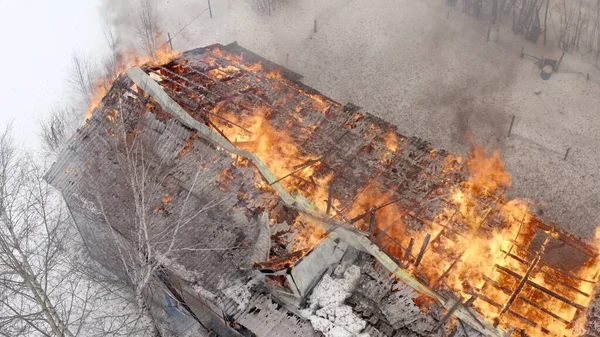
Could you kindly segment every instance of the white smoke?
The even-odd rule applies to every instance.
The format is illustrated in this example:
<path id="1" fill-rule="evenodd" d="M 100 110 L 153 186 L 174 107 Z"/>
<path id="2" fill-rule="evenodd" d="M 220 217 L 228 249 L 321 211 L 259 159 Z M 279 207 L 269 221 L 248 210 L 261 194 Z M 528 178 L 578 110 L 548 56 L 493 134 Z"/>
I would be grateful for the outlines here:
<path id="1" fill-rule="evenodd" d="M 208 1 L 186 0 L 104 0 L 100 7 L 101 14 L 103 18 L 106 31 L 113 36 L 116 41 L 116 46 L 119 52 L 132 51 L 142 52 L 145 47 L 141 31 L 146 23 L 143 19 L 146 9 L 151 7 L 156 32 L 162 42 L 167 41 L 169 32 L 172 35 L 185 36 L 186 32 L 179 30 L 195 18 L 198 22 L 209 17 L 208 11 L 201 17 L 197 16 L 208 8 Z M 225 3 L 229 0 L 212 0 L 211 7 L 220 8 Z"/>

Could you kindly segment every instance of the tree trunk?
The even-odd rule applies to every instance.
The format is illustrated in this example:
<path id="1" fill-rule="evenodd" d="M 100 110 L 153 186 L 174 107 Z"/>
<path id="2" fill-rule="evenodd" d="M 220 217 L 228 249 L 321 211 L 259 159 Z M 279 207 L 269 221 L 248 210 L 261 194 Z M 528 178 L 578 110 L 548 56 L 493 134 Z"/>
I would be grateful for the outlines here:
<path id="1" fill-rule="evenodd" d="M 544 37 L 543 44 L 546 45 L 547 37 L 547 20 L 549 8 L 550 0 L 546 0 L 546 6 L 544 22 Z"/>
<path id="2" fill-rule="evenodd" d="M 596 25 L 597 37 L 596 52 L 596 64 L 600 56 L 600 0 L 598 0 L 597 3 L 597 14 Z"/>
<path id="3" fill-rule="evenodd" d="M 154 337 L 162 337 L 160 330 L 157 325 L 156 321 L 152 315 L 150 309 L 150 305 L 147 300 L 144 291 L 145 287 L 138 285 L 136 288 L 136 295 L 138 306 L 140 310 L 143 317 L 148 320 L 148 324 L 150 324 L 152 330 L 151 335 Z"/>
<path id="4" fill-rule="evenodd" d="M 516 26 L 516 0 L 512 0 L 512 8 L 513 6 L 512 16 L 513 20 L 512 21 L 512 31 L 515 32 Z"/>
<path id="5" fill-rule="evenodd" d="M 498 15 L 498 0 L 493 0 L 492 15 L 493 17 L 492 21 L 492 25 L 494 25 L 497 23 Z"/>
<path id="6" fill-rule="evenodd" d="M 14 254 L 12 249 L 3 249 L 3 252 L 7 254 L 9 258 L 13 263 L 17 273 L 21 276 L 31 292 L 35 301 L 39 306 L 47 323 L 55 334 L 59 337 L 72 337 L 74 336 L 60 318 L 48 296 L 35 277 L 35 275 L 25 255 L 19 247 L 15 247 L 17 251 L 22 258 L 20 259 Z M 7 245 L 4 238 L 0 238 L 3 248 Z"/>

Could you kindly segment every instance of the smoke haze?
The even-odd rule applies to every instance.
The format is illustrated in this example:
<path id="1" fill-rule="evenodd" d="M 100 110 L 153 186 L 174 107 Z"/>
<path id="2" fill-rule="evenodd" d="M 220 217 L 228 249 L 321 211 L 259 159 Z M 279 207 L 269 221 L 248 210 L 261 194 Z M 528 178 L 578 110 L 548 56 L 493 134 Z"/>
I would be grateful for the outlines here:
<path id="1" fill-rule="evenodd" d="M 289 68 L 304 76 L 303 82 L 342 103 L 350 102 L 396 125 L 401 133 L 430 141 L 434 146 L 464 155 L 469 146 L 464 137 L 466 133 L 474 134 L 475 141 L 489 148 L 502 148 L 508 167 L 515 179 L 515 194 L 537 200 L 546 200 L 554 206 L 545 213 L 558 222 L 578 224 L 571 230 L 586 236 L 600 221 L 597 211 L 597 182 L 593 179 L 598 169 L 597 136 L 600 129 L 599 119 L 593 113 L 600 104 L 600 94 L 581 78 L 567 74 L 555 74 L 550 81 L 541 81 L 539 68 L 530 60 L 519 58 L 523 38 L 510 33 L 510 22 L 505 23 L 508 29 L 492 30 L 490 41 L 486 41 L 488 23 L 444 6 L 445 2 L 437 0 L 379 0 L 375 2 L 351 0 L 297 0 L 268 16 L 252 11 L 245 0 L 212 0 L 213 19 L 209 18 L 206 1 L 167 0 L 155 2 L 161 17 L 163 34 L 172 34 L 174 48 L 182 51 L 217 43 L 227 44 L 234 41 L 264 57 Z M 135 25 L 140 1 L 105 0 L 103 6 L 105 20 L 119 35 L 120 48 L 137 46 Z M 561 52 L 548 48 L 528 51 L 534 54 L 559 59 Z M 576 172 L 562 157 L 567 147 L 577 147 L 568 156 L 579 164 Z M 506 138 L 512 115 L 517 116 L 510 140 Z M 574 199 L 584 207 L 575 214 L 570 209 Z M 576 189 L 573 181 L 583 181 Z M 177 33 L 196 17 L 191 25 Z M 318 29 L 314 33 L 314 20 Z M 574 179 L 564 178 L 576 174 Z"/>

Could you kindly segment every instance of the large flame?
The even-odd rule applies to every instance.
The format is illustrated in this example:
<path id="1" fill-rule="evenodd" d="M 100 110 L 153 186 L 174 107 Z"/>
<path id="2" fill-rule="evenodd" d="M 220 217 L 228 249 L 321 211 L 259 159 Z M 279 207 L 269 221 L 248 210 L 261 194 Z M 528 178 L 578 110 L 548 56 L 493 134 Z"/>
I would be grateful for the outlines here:
<path id="1" fill-rule="evenodd" d="M 85 119 L 86 121 L 92 117 L 93 112 L 99 105 L 110 89 L 113 83 L 119 76 L 123 74 L 129 69 L 136 66 L 147 65 L 160 65 L 165 64 L 176 58 L 181 56 L 180 52 L 172 50 L 166 42 L 162 42 L 158 48 L 149 55 L 140 54 L 134 51 L 128 51 L 121 55 L 120 56 L 114 73 L 98 78 L 95 83 L 90 96 L 90 102 L 85 113 Z"/>

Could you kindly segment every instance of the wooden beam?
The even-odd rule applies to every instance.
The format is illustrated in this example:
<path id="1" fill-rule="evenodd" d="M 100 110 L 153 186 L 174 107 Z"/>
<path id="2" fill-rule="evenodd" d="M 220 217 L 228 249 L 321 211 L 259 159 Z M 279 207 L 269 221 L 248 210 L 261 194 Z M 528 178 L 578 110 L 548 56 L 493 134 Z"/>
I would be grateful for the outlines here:
<path id="1" fill-rule="evenodd" d="M 500 316 L 510 309 L 510 308 L 519 295 L 525 285 L 529 279 L 530 276 L 534 269 L 537 267 L 540 260 L 551 237 L 552 236 L 548 235 L 545 240 L 541 247 L 536 256 L 528 268 L 525 274 L 521 279 L 517 287 L 513 292 L 505 304 L 498 316 Z"/>
<path id="2" fill-rule="evenodd" d="M 404 252 L 403 256 L 397 263 L 400 268 L 407 269 L 410 265 L 410 259 L 414 243 L 414 238 L 411 238 L 408 247 Z M 426 283 L 428 282 L 423 282 Z"/>
<path id="3" fill-rule="evenodd" d="M 454 313 L 462 303 L 462 298 L 459 298 L 450 308 L 446 314 L 442 318 L 434 329 L 434 331 L 436 331 L 440 329 Z"/>
<path id="4" fill-rule="evenodd" d="M 579 276 L 574 275 L 567 271 L 557 267 L 552 267 L 542 260 L 541 262 L 539 263 L 549 267 L 565 276 L 575 280 L 587 283 L 596 284 L 594 283 L 598 283 L 595 281 L 596 277 L 590 280 L 591 279 L 586 279 L 578 277 Z M 534 258 L 534 255 L 528 251 L 528 247 L 526 247 L 520 244 L 515 241 L 511 241 L 512 245 L 511 247 L 516 247 L 522 250 L 526 255 L 526 256 Z"/>
<path id="5" fill-rule="evenodd" d="M 507 314 L 508 313 L 514 316 L 531 326 L 535 327 L 539 326 L 534 322 L 530 320 L 526 317 L 522 315 L 511 310 L 508 310 Z M 483 295 L 479 294 L 478 295 L 478 299 L 480 299 L 497 308 L 501 309 L 503 306 L 495 302 L 491 299 Z"/>
<path id="6" fill-rule="evenodd" d="M 402 201 L 403 198 L 398 198 L 385 203 L 379 206 L 375 207 L 370 210 L 355 217 L 351 219 L 350 218 L 350 223 L 354 223 L 366 217 L 373 209 L 373 211 L 377 211 L 383 208 L 398 202 Z M 404 216 L 408 210 L 407 208 L 407 211 L 405 211 L 399 214 L 399 218 L 400 217 Z"/>
<path id="7" fill-rule="evenodd" d="M 591 295 L 584 292 L 578 288 L 571 285 L 557 278 L 553 275 L 540 268 L 540 272 L 544 273 L 548 277 L 552 279 L 555 282 L 559 283 L 565 287 L 584 296 L 588 297 Z M 527 261 L 511 253 L 509 253 L 506 255 L 512 258 L 521 263 L 527 263 Z M 539 264 L 551 268 L 555 271 L 566 277 L 571 277 L 567 274 L 564 274 L 561 270 L 555 269 L 548 265 L 542 261 L 540 261 Z M 572 278 L 579 282 L 583 280 L 577 278 Z M 505 249 L 500 252 L 506 253 Z"/>
<path id="8" fill-rule="evenodd" d="M 369 220 L 369 237 L 372 238 L 374 233 L 375 233 L 375 229 L 377 226 L 375 223 L 375 211 L 376 210 L 372 209 L 371 210 L 369 213 L 371 216 Z"/>
<path id="9" fill-rule="evenodd" d="M 557 65 L 556 66 L 555 72 L 556 71 L 557 73 L 560 66 L 562 61 L 562 60 L 565 54 L 565 52 L 563 52 L 559 60 Z"/>
<path id="10" fill-rule="evenodd" d="M 426 234 L 425 238 L 422 245 L 421 249 L 415 263 L 415 268 L 418 268 L 423 257 L 426 251 L 431 236 L 430 234 Z"/>
<path id="11" fill-rule="evenodd" d="M 519 223 L 519 227 L 514 239 L 511 241 L 511 245 L 508 251 L 504 257 L 505 259 L 512 251 L 512 250 L 514 247 L 520 234 L 523 223 L 521 220 Z"/>
<path id="12" fill-rule="evenodd" d="M 327 206 L 326 211 L 326 215 L 330 215 L 331 211 L 331 209 L 333 198 L 333 189 L 331 185 L 329 186 L 328 195 Z"/>
<path id="13" fill-rule="evenodd" d="M 565 162 L 571 149 L 570 147 L 568 148 L 567 149 L 565 155 L 563 159 Z"/>
<path id="14" fill-rule="evenodd" d="M 566 320 L 547 309 L 527 298 L 519 295 L 518 299 L 525 303 L 530 305 L 552 317 L 560 321 L 566 325 L 570 323 L 570 322 Z M 510 289 L 503 286 L 494 280 L 484 275 L 484 279 L 491 284 L 496 288 L 504 292 L 505 294 L 510 295 L 511 293 Z"/>
<path id="15" fill-rule="evenodd" d="M 298 172 L 307 167 L 309 167 L 320 161 L 323 158 L 317 158 L 319 159 L 314 159 L 308 160 L 305 162 L 299 165 L 293 166 L 294 170 L 293 171 L 274 181 L 268 184 L 272 185 L 277 183 L 287 178 L 288 177 L 293 175 Z"/>
<path id="16" fill-rule="evenodd" d="M 515 115 L 513 115 L 511 121 L 508 133 L 508 137 L 510 137 L 511 133 L 514 123 L 515 119 Z"/>
<path id="17" fill-rule="evenodd" d="M 397 246 L 403 250 L 405 250 L 401 243 L 396 240 L 396 239 L 391 236 L 386 232 L 382 230 L 381 229 L 381 233 L 382 233 Z"/>
<path id="18" fill-rule="evenodd" d="M 404 261 L 408 263 L 409 263 L 410 257 L 412 253 L 412 251 L 414 244 L 414 238 L 411 238 L 407 249 L 404 256 Z"/>
<path id="19" fill-rule="evenodd" d="M 431 286 L 434 288 L 446 277 L 453 268 L 460 260 L 462 258 L 463 254 L 460 255 L 460 256 L 455 259 L 454 260 L 452 263 L 444 272 Z"/>
<path id="20" fill-rule="evenodd" d="M 546 232 L 552 232 L 557 235 L 560 240 L 579 250 L 587 255 L 591 257 L 595 257 L 598 255 L 598 251 L 595 247 L 588 244 L 584 242 L 580 239 L 569 233 L 553 225 L 545 223 L 535 217 L 531 219 L 530 224 L 534 225 L 542 230 Z"/>
<path id="21" fill-rule="evenodd" d="M 552 291 L 530 280 L 526 280 L 527 284 L 547 294 L 560 300 L 561 301 L 581 310 L 587 309 L 583 306 L 568 299 L 563 296 Z M 496 264 L 495 267 L 501 271 L 509 275 L 522 280 L 522 276 L 515 272 L 505 267 Z"/>

